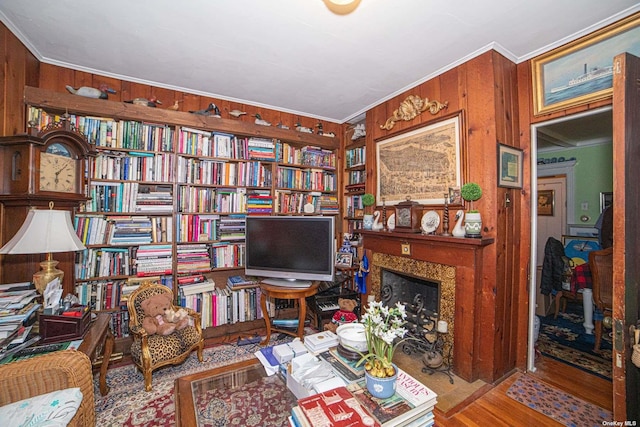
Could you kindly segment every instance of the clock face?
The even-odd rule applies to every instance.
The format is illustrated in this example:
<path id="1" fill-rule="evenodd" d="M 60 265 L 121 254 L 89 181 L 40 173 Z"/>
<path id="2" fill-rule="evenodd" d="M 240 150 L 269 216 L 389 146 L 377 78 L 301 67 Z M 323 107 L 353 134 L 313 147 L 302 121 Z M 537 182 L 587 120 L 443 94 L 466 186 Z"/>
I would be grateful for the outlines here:
<path id="1" fill-rule="evenodd" d="M 411 212 L 410 208 L 397 208 L 396 211 L 396 226 L 403 227 L 411 227 Z"/>
<path id="2" fill-rule="evenodd" d="M 47 151 L 41 153 L 39 175 L 40 176 L 39 187 L 40 191 L 69 192 L 76 192 L 77 179 L 76 178 L 77 171 L 76 160 L 72 158 L 69 150 L 61 144 L 57 143 L 47 149 Z"/>

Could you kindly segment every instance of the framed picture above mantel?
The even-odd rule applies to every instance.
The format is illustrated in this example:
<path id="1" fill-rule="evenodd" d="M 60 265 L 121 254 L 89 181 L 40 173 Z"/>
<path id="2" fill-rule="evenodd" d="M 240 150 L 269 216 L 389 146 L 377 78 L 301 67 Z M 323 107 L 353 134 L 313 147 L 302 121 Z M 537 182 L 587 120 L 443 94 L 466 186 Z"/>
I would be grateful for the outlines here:
<path id="1" fill-rule="evenodd" d="M 443 205 L 450 192 L 449 188 L 459 188 L 463 181 L 464 155 L 466 148 L 462 130 L 463 112 L 453 114 L 436 121 L 431 121 L 421 126 L 386 139 L 376 141 L 377 189 L 376 200 L 380 201 L 384 200 L 387 205 L 393 205 L 406 201 L 408 196 L 413 201 L 425 205 Z"/>

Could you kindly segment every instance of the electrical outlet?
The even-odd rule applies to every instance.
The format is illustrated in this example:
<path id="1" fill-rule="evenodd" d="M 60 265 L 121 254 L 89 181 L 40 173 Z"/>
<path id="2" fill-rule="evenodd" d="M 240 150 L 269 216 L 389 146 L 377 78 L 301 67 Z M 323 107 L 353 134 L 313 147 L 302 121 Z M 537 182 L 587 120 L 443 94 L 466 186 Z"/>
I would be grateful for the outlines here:
<path id="1" fill-rule="evenodd" d="M 581 205 L 581 209 L 584 211 L 588 211 L 589 207 L 589 203 L 587 202 L 582 202 Z"/>

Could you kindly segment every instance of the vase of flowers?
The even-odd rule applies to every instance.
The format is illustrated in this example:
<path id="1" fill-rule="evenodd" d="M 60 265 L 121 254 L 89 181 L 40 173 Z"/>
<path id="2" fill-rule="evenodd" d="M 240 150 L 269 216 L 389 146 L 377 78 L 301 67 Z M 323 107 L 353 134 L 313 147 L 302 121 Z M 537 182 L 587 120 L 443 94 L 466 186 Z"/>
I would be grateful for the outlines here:
<path id="1" fill-rule="evenodd" d="M 396 386 L 397 368 L 392 362 L 394 353 L 398 345 L 403 341 L 408 329 L 404 328 L 406 316 L 405 306 L 399 303 L 391 308 L 385 306 L 380 302 L 375 302 L 370 303 L 360 322 L 365 325 L 365 334 L 368 354 L 361 353 L 360 365 L 364 363 L 366 384 L 369 392 L 375 397 L 383 399 L 390 397 L 395 393 Z"/>
<path id="2" fill-rule="evenodd" d="M 361 202 L 364 207 L 365 211 L 363 218 L 363 229 L 368 230 L 372 230 L 374 220 L 373 216 L 369 210 L 369 207 L 375 205 L 375 196 L 370 193 L 366 193 L 362 195 Z"/>
<path id="3" fill-rule="evenodd" d="M 482 190 L 478 183 L 470 182 L 465 184 L 461 188 L 461 197 L 465 200 L 470 202 L 470 208 L 465 217 L 465 237 L 477 238 L 481 238 L 482 222 L 481 216 L 478 210 L 473 209 L 473 202 L 479 199 L 482 195 Z"/>

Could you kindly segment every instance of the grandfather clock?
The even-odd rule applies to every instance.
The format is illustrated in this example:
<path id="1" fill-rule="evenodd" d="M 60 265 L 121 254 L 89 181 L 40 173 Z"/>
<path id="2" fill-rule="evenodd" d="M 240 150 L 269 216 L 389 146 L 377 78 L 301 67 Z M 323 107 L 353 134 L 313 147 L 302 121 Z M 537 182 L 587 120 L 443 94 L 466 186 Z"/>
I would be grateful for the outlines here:
<path id="1" fill-rule="evenodd" d="M 47 209 L 52 201 L 55 208 L 71 211 L 72 218 L 79 205 L 88 199 L 86 190 L 88 183 L 88 157 L 96 154 L 83 135 L 63 116 L 63 120 L 48 126 L 40 131 L 30 128 L 28 133 L 5 137 L 0 137 L 0 167 L 2 175 L 0 189 L 1 224 L 0 229 L 0 247 L 8 242 L 20 228 L 31 208 Z M 24 282 L 31 281 L 34 273 L 40 269 L 39 263 L 44 260 L 46 254 L 32 254 L 28 255 L 0 255 L 0 283 Z M 56 258 L 59 262 L 58 268 L 66 273 L 63 285 L 65 295 L 74 291 L 74 265 L 75 253 L 57 253 Z"/>

